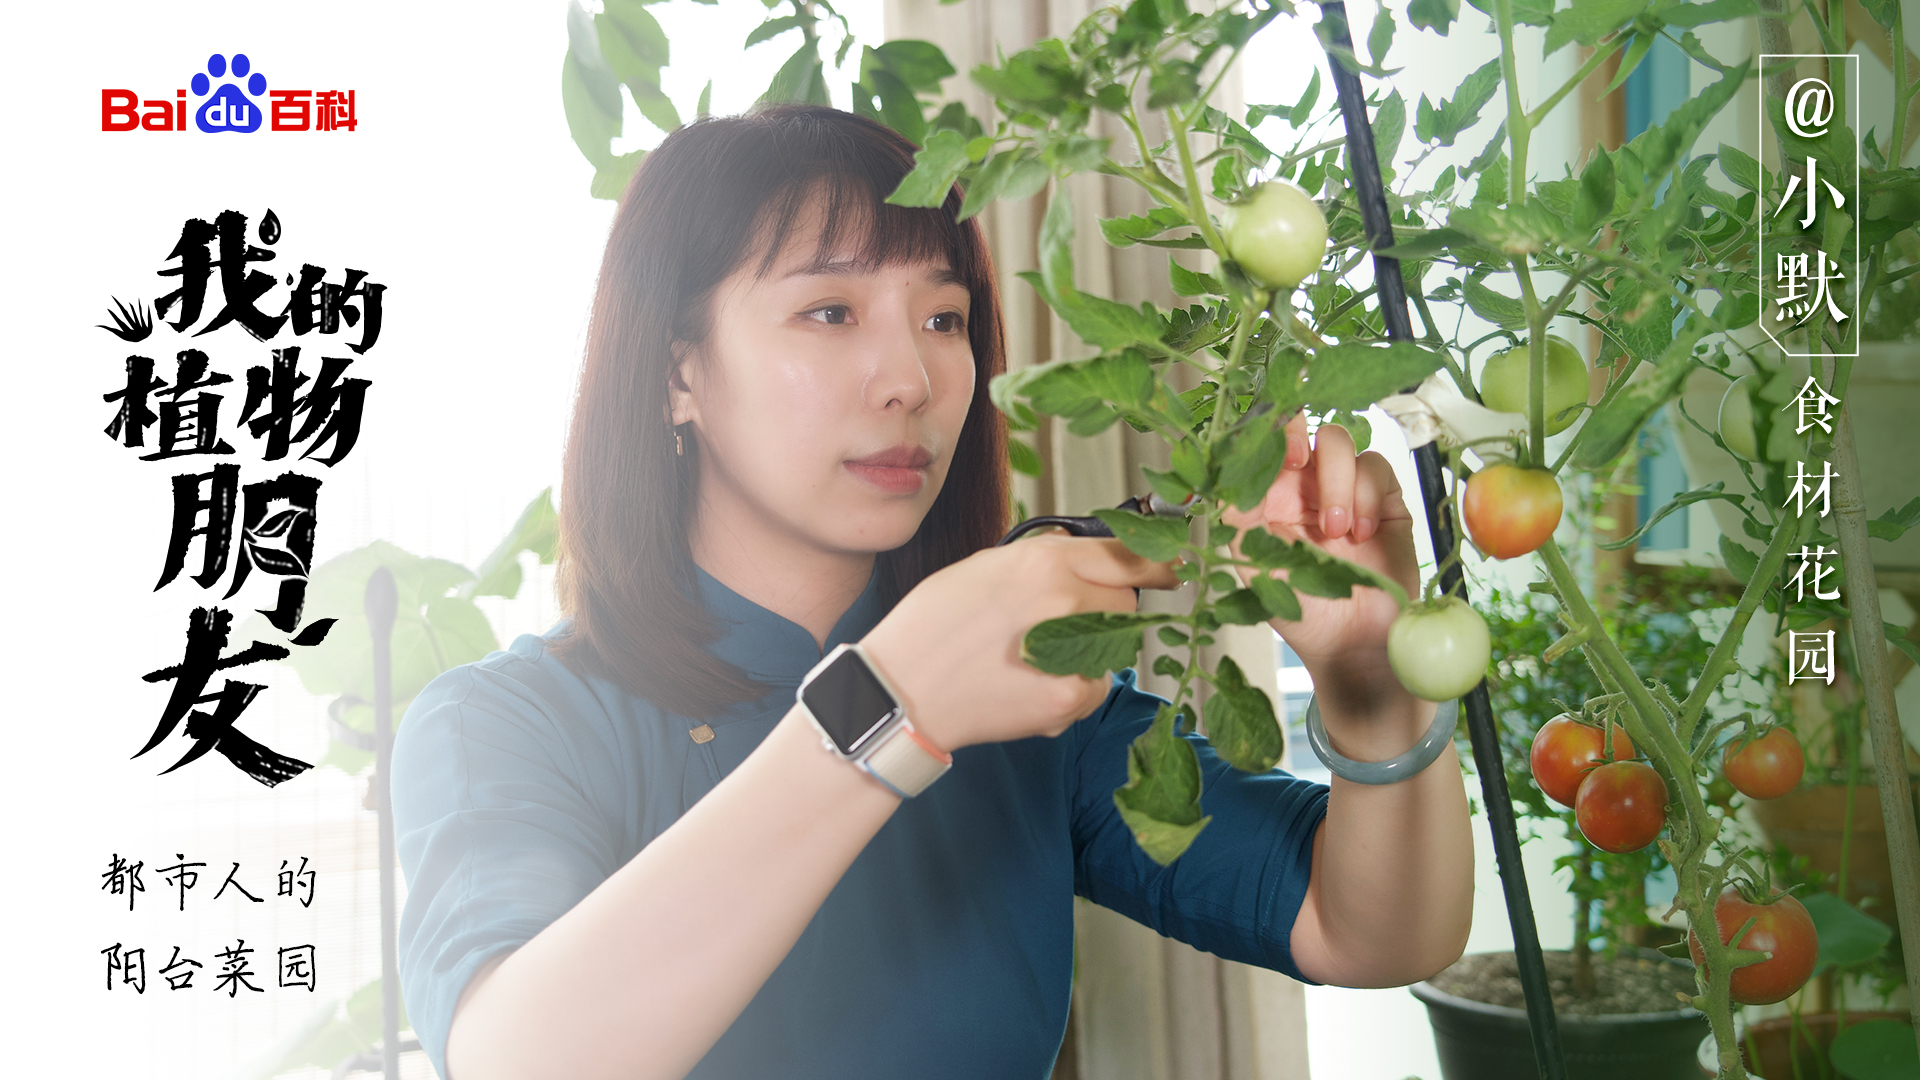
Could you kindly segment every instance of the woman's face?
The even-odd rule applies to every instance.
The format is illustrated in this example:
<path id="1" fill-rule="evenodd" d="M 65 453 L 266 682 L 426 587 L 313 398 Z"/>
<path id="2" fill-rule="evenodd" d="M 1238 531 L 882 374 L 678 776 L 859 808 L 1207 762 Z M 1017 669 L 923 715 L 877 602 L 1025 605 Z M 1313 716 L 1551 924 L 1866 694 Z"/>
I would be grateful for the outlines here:
<path id="1" fill-rule="evenodd" d="M 715 290 L 707 339 L 683 349 L 669 392 L 674 424 L 690 423 L 702 457 L 695 549 L 719 543 L 757 552 L 762 545 L 800 543 L 833 554 L 867 554 L 896 548 L 910 540 L 943 484 L 975 388 L 975 368 L 968 335 L 970 294 L 944 262 L 916 262 L 865 268 L 848 261 L 858 244 L 842 244 L 842 252 L 818 250 L 818 209 L 802 217 L 768 275 L 756 277 L 758 257 L 751 257 Z"/>

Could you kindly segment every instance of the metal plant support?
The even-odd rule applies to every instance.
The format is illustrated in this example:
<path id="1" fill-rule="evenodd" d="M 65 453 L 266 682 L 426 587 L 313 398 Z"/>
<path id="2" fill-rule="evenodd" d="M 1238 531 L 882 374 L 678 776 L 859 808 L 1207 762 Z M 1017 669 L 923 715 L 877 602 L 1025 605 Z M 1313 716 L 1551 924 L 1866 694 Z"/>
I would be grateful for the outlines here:
<path id="1" fill-rule="evenodd" d="M 1525 998 L 1536 1061 L 1543 1080 L 1564 1080 L 1566 1075 L 1553 1007 L 1520 851 L 1515 818 L 1486 685 L 1483 680 L 1465 698 L 1468 729 L 1509 916 L 1519 976 Z M 1387 336 L 1395 341 L 1414 339 L 1399 260 L 1380 253 L 1394 244 L 1381 173 L 1358 75 L 1344 65 L 1334 49 L 1353 50 L 1343 2 L 1320 4 L 1326 22 L 1329 66 L 1347 132 L 1347 162 L 1370 247 L 1374 252 L 1374 274 Z M 1440 578 L 1444 593 L 1459 592 L 1463 577 L 1459 562 L 1448 562 L 1456 543 L 1443 476 L 1445 466 L 1436 445 L 1430 443 L 1413 451 L 1436 564 L 1446 568 Z"/>

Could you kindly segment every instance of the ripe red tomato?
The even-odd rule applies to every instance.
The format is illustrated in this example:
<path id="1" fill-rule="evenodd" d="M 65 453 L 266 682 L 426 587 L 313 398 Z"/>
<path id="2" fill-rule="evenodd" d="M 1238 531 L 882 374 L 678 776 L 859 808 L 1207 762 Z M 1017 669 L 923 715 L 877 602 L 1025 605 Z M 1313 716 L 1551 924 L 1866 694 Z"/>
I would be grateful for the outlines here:
<path id="1" fill-rule="evenodd" d="M 1545 470 L 1500 463 L 1483 468 L 1468 480 L 1463 500 L 1465 522 L 1477 547 L 1492 558 L 1509 559 L 1534 551 L 1550 538 L 1563 513 L 1562 491 L 1552 474 Z"/>
<path id="2" fill-rule="evenodd" d="M 1635 852 L 1653 842 L 1664 827 L 1667 791 L 1662 779 L 1652 767 L 1640 761 L 1618 761 L 1593 768 L 1579 786 L 1575 801 L 1576 821 L 1584 837 L 1601 850 L 1613 853 Z"/>
<path id="3" fill-rule="evenodd" d="M 1530 766 L 1535 782 L 1550 799 L 1564 806 L 1573 807 L 1582 782 L 1588 771 L 1607 760 L 1604 751 L 1605 734 L 1602 729 L 1581 724 L 1572 714 L 1562 714 L 1543 725 L 1536 734 L 1530 751 Z M 1623 728 L 1616 724 L 1612 727 L 1613 759 L 1627 759 L 1636 755 L 1633 745 Z"/>
<path id="4" fill-rule="evenodd" d="M 1813 972 L 1818 952 L 1818 937 L 1813 921 L 1803 905 L 1790 895 L 1778 894 L 1767 904 L 1751 904 L 1732 886 L 1722 892 L 1715 902 L 1714 917 L 1722 941 L 1727 944 L 1751 916 L 1756 923 L 1737 944 L 1738 948 L 1771 953 L 1767 960 L 1733 969 L 1730 981 L 1732 1001 L 1741 1004 L 1760 1005 L 1781 1002 L 1805 984 Z M 1695 964 L 1705 969 L 1704 950 L 1696 934 L 1690 930 L 1688 945 Z"/>
<path id="5" fill-rule="evenodd" d="M 1742 745 L 1738 740 L 1728 745 L 1723 756 L 1723 770 L 1727 778 L 1739 792 L 1753 799 L 1774 799 L 1789 793 L 1798 786 L 1804 771 L 1804 754 L 1798 739 L 1787 728 L 1775 727 L 1760 737 Z"/>

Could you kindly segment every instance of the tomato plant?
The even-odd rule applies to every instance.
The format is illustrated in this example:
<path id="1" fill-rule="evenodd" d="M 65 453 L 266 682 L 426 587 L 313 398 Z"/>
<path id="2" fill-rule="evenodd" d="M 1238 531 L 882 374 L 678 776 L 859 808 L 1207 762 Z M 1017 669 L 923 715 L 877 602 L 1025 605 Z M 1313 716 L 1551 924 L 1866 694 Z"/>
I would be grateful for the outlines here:
<path id="1" fill-rule="evenodd" d="M 914 169 L 888 202 L 977 212 L 995 199 L 1047 195 L 1035 271 L 1021 276 L 1084 346 L 995 378 L 991 395 L 1015 434 L 1094 436 L 1119 422 L 1166 445 L 1168 468 L 1144 474 L 1162 501 L 1187 507 L 1185 522 L 1109 512 L 1102 519 L 1139 555 L 1178 560 L 1182 579 L 1197 585 L 1191 611 L 1050 621 L 1028 636 L 1029 657 L 1050 672 L 1095 675 L 1137 659 L 1146 629 L 1175 651 L 1154 660 L 1173 705 L 1134 749 L 1138 768 L 1114 797 L 1137 841 L 1164 864 L 1205 825 L 1189 746 L 1169 735 L 1197 683 L 1212 683 L 1206 728 L 1236 733 L 1215 746 L 1278 742 L 1271 703 L 1234 669 L 1208 670 L 1201 653 L 1224 625 L 1300 619 L 1299 591 L 1340 600 L 1359 587 L 1400 590 L 1324 547 L 1225 525 L 1224 508 L 1251 509 L 1283 467 L 1282 419 L 1302 409 L 1323 420 L 1386 404 L 1431 475 L 1466 476 L 1465 454 L 1491 464 L 1424 507 L 1443 542 L 1454 497 L 1475 543 L 1493 559 L 1533 552 L 1531 589 L 1558 635 L 1537 650 L 1500 642 L 1502 668 L 1586 665 L 1594 683 L 1569 710 L 1621 725 L 1637 759 L 1592 765 L 1573 791 L 1575 825 L 1606 852 L 1641 851 L 1657 839 L 1688 923 L 1705 926 L 1723 886 L 1746 860 L 1725 820 L 1726 786 L 1700 766 L 1720 743 L 1742 642 L 1762 623 L 1801 629 L 1838 611 L 1790 610 L 1782 588 L 1791 554 L 1821 543 L 1868 567 L 1866 508 L 1807 514 L 1788 506 L 1788 470 L 1859 478 L 1849 425 L 1796 433 L 1783 410 L 1808 376 L 1780 356 L 1785 334 L 1843 411 L 1855 327 L 1909 316 L 1888 290 L 1912 277 L 1920 174 L 1893 161 L 1920 79 L 1848 106 L 1895 107 L 1811 145 L 1787 138 L 1701 141 L 1736 100 L 1757 100 L 1777 136 L 1787 129 L 1776 97 L 1763 96 L 1754 60 L 1712 58 L 1707 41 L 1753 40 L 1697 28 L 1755 16 L 1748 2 L 1619 4 L 1596 0 L 1470 5 L 1492 19 L 1499 52 L 1447 96 L 1410 102 L 1384 83 L 1357 97 L 1342 73 L 1348 135 L 1314 83 L 1297 104 L 1226 108 L 1209 95 L 1252 37 L 1274 20 L 1318 9 L 1335 41 L 1346 32 L 1340 7 L 1246 0 L 1201 11 L 1179 4 L 1102 5 L 1071 32 L 969 72 L 999 111 L 984 124 L 950 101 L 929 117 L 911 91 L 875 77 L 871 115 L 920 131 Z M 1702 661 L 1672 669 L 1634 650 L 1600 560 L 1642 536 L 1554 530 L 1565 498 L 1617 484 L 1656 417 L 1711 424 L 1669 407 L 1698 375 L 1744 382 L 1718 418 L 1723 440 L 1742 461 L 1727 483 L 1680 493 L 1642 517 L 1645 524 L 1709 498 L 1741 517 L 1719 548 L 1735 588 L 1715 592 L 1715 642 Z M 1429 590 L 1450 598 L 1409 606 L 1388 633 L 1393 671 L 1415 694 L 1446 701 L 1479 683 L 1493 650 L 1460 581 L 1475 568 L 1456 555 L 1441 557 Z M 1664 40 L 1679 40 L 1697 64 L 1686 102 L 1620 146 L 1581 147 L 1562 179 L 1553 132 L 1599 72 L 1627 73 Z M 1076 173 L 1128 188 L 1136 211 L 1098 222 L 1108 244 L 1182 250 L 1167 272 L 1182 304 L 1171 309 L 1076 284 Z M 1791 327 L 1762 301 L 1765 257 L 1848 251 L 1847 296 L 1861 314 L 1844 324 L 1818 311 Z M 1823 237 L 1777 212 L 1810 152 L 1825 163 L 1861 161 L 1846 213 L 1822 215 Z M 1727 980 L 1741 957 L 1709 933 L 1694 1003 L 1712 1019 L 1724 1080 L 1742 1077 Z M 1425 3 L 1375 13 L 1366 72 L 1377 77 L 1404 22 L 1441 39 L 1469 5 Z M 1902 4 L 1829 5 L 1811 21 L 1828 54 L 1877 31 L 1862 19 L 1901 20 Z M 1550 52 L 1578 43 L 1577 69 L 1550 76 L 1520 49 L 1542 27 Z M 1872 589 L 1846 598 L 1858 655 L 1882 629 Z M 1384 221 L 1373 198 L 1374 165 L 1359 148 L 1371 112 L 1380 169 L 1393 171 Z M 1594 333 L 1595 368 L 1550 331 Z M 1897 510 L 1874 519 L 1873 535 L 1893 541 L 1912 523 Z M 1433 154 L 1452 157 L 1425 191 L 1414 178 Z M 1467 315 L 1497 325 L 1493 337 L 1462 341 Z M 1500 114 L 1490 142 L 1467 147 L 1469 128 Z M 1525 340 L 1482 361 L 1482 341 Z M 1867 129 L 1886 133 L 1875 146 L 1844 145 Z"/>
<path id="2" fill-rule="evenodd" d="M 1722 767 L 1728 781 L 1742 794 L 1754 799 L 1772 799 L 1781 797 L 1797 787 L 1804 773 L 1805 754 L 1797 737 L 1788 728 L 1776 727 L 1757 738 L 1729 743 L 1723 755 Z"/>
<path id="3" fill-rule="evenodd" d="M 1463 600 L 1450 596 L 1406 607 L 1391 625 L 1388 636 L 1388 658 L 1395 674 L 1410 693 L 1431 701 L 1450 701 L 1467 693 L 1484 678 L 1491 655 L 1491 640 L 1483 617 Z"/>
<path id="4" fill-rule="evenodd" d="M 1819 944 L 1814 924 L 1805 907 L 1791 895 L 1777 894 L 1765 903 L 1756 903 L 1742 896 L 1739 890 L 1730 886 L 1719 894 L 1712 911 L 1722 943 L 1737 948 L 1770 954 L 1767 959 L 1733 968 L 1730 980 L 1731 999 L 1739 1004 L 1758 1005 L 1777 1003 L 1787 998 L 1807 982 L 1815 967 Z M 1705 968 L 1707 963 L 1699 936 L 1690 929 L 1687 943 L 1695 964 Z M 1732 939 L 1751 917 L 1752 927 L 1737 942 Z"/>
<path id="5" fill-rule="evenodd" d="M 1548 335 L 1546 340 L 1544 408 L 1548 434 L 1557 434 L 1570 426 L 1579 416 L 1578 406 L 1586 404 L 1589 391 L 1589 369 L 1577 348 L 1558 335 Z M 1528 414 L 1530 406 L 1530 345 L 1523 341 L 1514 347 L 1495 354 L 1486 361 L 1482 371 L 1480 390 L 1482 402 L 1489 408 L 1504 412 Z"/>
<path id="6" fill-rule="evenodd" d="M 1593 767 L 1580 783 L 1575 802 L 1576 819 L 1583 836 L 1596 847 L 1608 852 L 1621 853 L 1638 850 L 1653 842 L 1659 835 L 1665 823 L 1668 794 L 1664 781 L 1652 767 L 1640 761 L 1618 761 Z"/>
<path id="7" fill-rule="evenodd" d="M 1560 485 L 1546 469 L 1524 468 L 1507 463 L 1495 463 L 1479 470 L 1468 480 L 1462 503 L 1464 518 L 1474 542 L 1485 554 L 1498 559 L 1510 559 L 1533 552 L 1551 537 L 1563 514 L 1563 499 Z"/>
<path id="8" fill-rule="evenodd" d="M 1532 776 L 1544 794 L 1564 806 L 1573 807 L 1582 782 L 1591 769 L 1609 760 L 1605 745 L 1607 734 L 1602 728 L 1586 725 L 1570 714 L 1562 714 L 1542 725 L 1532 743 L 1529 760 Z M 1636 754 L 1631 740 L 1620 725 L 1612 724 L 1612 760 L 1631 759 Z"/>
<path id="9" fill-rule="evenodd" d="M 1310 196 L 1296 185 L 1282 179 L 1259 184 L 1244 200 L 1229 206 L 1225 215 L 1223 236 L 1228 254 L 1257 282 L 1269 288 L 1292 289 L 1316 271 L 1325 253 L 1328 231 L 1322 212 Z"/>

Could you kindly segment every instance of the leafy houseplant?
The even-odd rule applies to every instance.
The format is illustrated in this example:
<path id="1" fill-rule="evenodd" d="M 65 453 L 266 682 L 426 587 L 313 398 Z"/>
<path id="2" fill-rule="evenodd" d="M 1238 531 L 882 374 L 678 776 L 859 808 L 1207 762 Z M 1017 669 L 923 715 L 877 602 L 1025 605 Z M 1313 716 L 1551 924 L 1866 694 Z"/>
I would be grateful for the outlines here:
<path id="1" fill-rule="evenodd" d="M 384 541 L 376 541 L 317 566 L 310 578 L 307 601 L 315 612 L 338 619 L 327 641 L 316 647 L 292 650 L 289 659 L 307 692 L 332 699 L 328 709 L 331 744 L 323 762 L 355 776 L 372 763 L 373 699 L 372 643 L 363 596 L 374 569 L 384 566 L 393 574 L 400 604 L 392 632 L 392 713 L 398 720 L 413 697 L 435 677 L 453 667 L 479 659 L 501 647 L 488 620 L 474 601 L 483 596 L 516 597 L 523 581 L 519 553 L 532 551 L 543 565 L 554 561 L 558 523 L 549 487 L 531 500 L 496 547 L 473 570 L 444 559 L 416 556 Z M 275 631 L 261 620 L 249 630 L 270 641 Z"/>
<path id="2" fill-rule="evenodd" d="M 392 576 L 399 603 L 390 637 L 392 714 L 397 722 L 414 696 L 435 677 L 453 667 L 483 658 L 501 647 L 485 615 L 473 601 L 482 596 L 516 597 L 523 582 L 519 554 L 531 550 L 544 565 L 555 559 L 557 519 L 549 487 L 528 503 L 501 541 L 474 570 L 443 559 L 419 557 L 381 540 L 322 563 L 310 574 L 307 598 L 312 612 L 337 619 L 327 640 L 318 646 L 292 650 L 288 659 L 308 693 L 331 698 L 328 709 L 329 749 L 321 763 L 358 776 L 374 762 L 374 677 L 372 633 L 366 613 L 367 583 L 377 569 L 386 568 Z M 344 1003 L 328 1001 L 262 1059 L 253 1075 L 262 1078 L 310 1065 L 345 1072 L 351 1060 L 377 1045 L 381 1037 L 381 980 L 376 978 L 357 989 Z M 285 639 L 258 615 L 242 631 L 272 642 Z M 374 809 L 371 783 L 363 807 Z"/>
<path id="3" fill-rule="evenodd" d="M 1496 99 L 1505 104 L 1500 131 L 1473 160 L 1392 192 L 1393 247 L 1423 332 L 1389 342 L 1376 284 L 1359 272 L 1370 254 L 1349 182 L 1356 166 L 1314 84 L 1300 102 L 1227 113 L 1208 103 L 1213 88 L 1263 27 L 1303 12 L 1285 0 L 1258 0 L 1193 11 L 1184 0 L 1137 0 L 1096 11 L 1073 30 L 968 73 L 998 106 L 991 123 L 921 94 L 939 79 L 932 45 L 888 43 L 917 64 L 918 79 L 867 79 L 854 104 L 918 140 L 917 165 L 890 201 L 936 207 L 956 181 L 965 187 L 964 217 L 995 201 L 1049 193 L 1032 287 L 1095 355 L 1028 368 L 995 381 L 992 398 L 1017 431 L 1053 417 L 1081 436 L 1124 422 L 1165 442 L 1171 467 L 1145 476 L 1165 502 L 1186 506 L 1186 520 L 1102 510 L 1099 515 L 1128 547 L 1200 585 L 1188 612 L 1084 615 L 1040 624 L 1025 642 L 1030 661 L 1047 671 L 1095 676 L 1136 662 L 1148 629 L 1177 652 L 1154 662 L 1177 690 L 1133 749 L 1116 804 L 1146 852 L 1168 863 L 1205 827 L 1193 750 L 1175 735 L 1199 713 L 1218 751 L 1241 769 L 1270 768 L 1282 744 L 1270 701 L 1229 660 L 1208 671 L 1198 659 L 1221 626 L 1300 616 L 1299 594 L 1340 598 L 1356 587 L 1398 589 L 1361 567 L 1224 520 L 1258 502 L 1282 466 L 1285 419 L 1296 411 L 1361 428 L 1355 414 L 1384 399 L 1410 432 L 1443 438 L 1459 494 L 1477 476 L 1503 464 L 1544 471 L 1564 489 L 1584 473 L 1606 473 L 1693 372 L 1756 376 L 1760 443 L 1783 452 L 1740 464 L 1741 485 L 1684 492 L 1654 517 L 1706 499 L 1736 508 L 1742 531 L 1720 545 L 1737 594 L 1726 629 L 1698 664 L 1681 671 L 1648 664 L 1555 539 L 1539 545 L 1540 594 L 1565 632 L 1539 650 L 1543 670 L 1586 661 L 1575 709 L 1614 717 L 1667 794 L 1657 850 L 1676 876 L 1675 907 L 1699 933 L 1703 961 L 1688 1002 L 1709 1018 L 1721 1077 L 1745 1076 L 1733 1028 L 1734 970 L 1767 962 L 1767 953 L 1736 947 L 1748 926 L 1714 928 L 1714 906 L 1729 885 L 1765 888 L 1754 856 L 1725 828 L 1726 808 L 1709 798 L 1720 745 L 1753 719 L 1720 717 L 1720 694 L 1748 625 L 1763 609 L 1790 627 L 1838 616 L 1877 648 L 1880 635 L 1863 508 L 1839 498 L 1833 518 L 1787 509 L 1787 461 L 1836 468 L 1842 490 L 1860 477 L 1845 407 L 1849 362 L 1831 357 L 1817 369 L 1840 417 L 1833 432 L 1782 433 L 1781 365 L 1749 330 L 1762 315 L 1760 247 L 1838 250 L 1857 235 L 1862 259 L 1850 295 L 1867 312 L 1910 274 L 1920 175 L 1877 151 L 1871 136 L 1836 123 L 1823 141 L 1779 135 L 1790 156 L 1817 155 L 1831 176 L 1865 147 L 1858 203 L 1810 239 L 1776 215 L 1788 177 L 1736 148 L 1695 146 L 1709 121 L 1743 93 L 1758 93 L 1754 61 L 1722 62 L 1693 35 L 1696 26 L 1759 15 L 1755 0 L 1472 0 L 1492 20 L 1501 53 L 1440 101 L 1376 95 L 1371 118 L 1382 169 L 1400 176 L 1461 136 Z M 1529 157 L 1533 139 L 1595 71 L 1616 63 L 1615 86 L 1664 38 L 1719 77 L 1626 146 L 1588 152 L 1577 174 L 1540 180 Z M 1075 283 L 1069 176 L 1094 172 L 1145 194 L 1150 211 L 1100 222 L 1105 242 L 1192 251 L 1204 268 L 1168 262 L 1172 289 L 1195 302 L 1175 311 L 1094 295 Z M 1309 277 L 1295 283 L 1235 242 L 1235 222 L 1283 178 L 1318 196 L 1329 243 Z M 1571 320 L 1596 329 L 1605 390 L 1548 444 L 1565 411 L 1548 409 L 1549 330 Z M 1896 42 L 1888 147 L 1904 147 L 1907 107 L 1920 87 L 1906 67 L 1899 4 L 1871 0 L 1872 26 L 1847 27 L 1839 3 L 1815 20 L 1830 53 L 1862 33 Z M 1848 571 L 1848 606 L 1802 606 L 1784 591 L 1789 554 L 1812 543 L 1836 548 Z M 1580 68 L 1563 84 L 1530 94 L 1519 81 L 1519 26 L 1543 28 L 1546 52 L 1581 46 Z M 1481 412 L 1474 373 L 1510 347 L 1525 350 L 1525 414 Z M 770 98 L 819 101 L 825 94 L 815 36 L 809 35 Z M 1349 67 L 1379 77 L 1400 27 L 1383 10 L 1361 56 L 1335 45 Z M 1456 0 L 1413 0 L 1406 12 L 1414 30 L 1446 36 L 1459 12 Z M 1478 341 L 1459 341 L 1445 316 L 1470 311 L 1498 327 Z M 1795 336 L 1803 352 L 1843 352 L 1830 324 Z M 1873 536 L 1894 538 L 1915 522 L 1891 511 L 1873 523 Z M 1884 669 L 1862 673 L 1875 703 L 1890 695 Z M 1540 641 L 1497 641 L 1503 665 Z M 1778 85 L 1765 100 L 1774 131 L 1783 133 Z M 1877 758 L 1891 708 L 1873 704 Z M 1332 6 L 1318 26 L 1326 43 L 1344 16 Z M 1201 683 L 1214 689 L 1203 711 L 1191 706 Z M 582 32 L 569 54 L 585 64 Z M 824 17 L 800 3 L 794 18 Z"/>

